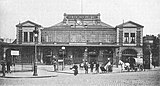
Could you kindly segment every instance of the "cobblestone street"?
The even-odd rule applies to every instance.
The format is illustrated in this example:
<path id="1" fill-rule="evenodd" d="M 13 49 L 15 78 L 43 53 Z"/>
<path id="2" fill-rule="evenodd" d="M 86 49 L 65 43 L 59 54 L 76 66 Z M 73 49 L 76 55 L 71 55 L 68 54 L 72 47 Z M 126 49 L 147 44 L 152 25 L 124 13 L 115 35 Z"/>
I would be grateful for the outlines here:
<path id="1" fill-rule="evenodd" d="M 81 73 L 76 76 L 74 76 L 72 71 L 70 69 L 70 72 L 60 72 L 46 71 L 52 73 L 56 76 L 46 77 L 27 77 L 29 78 L 22 77 L 4 78 L 0 77 L 0 86 L 160 86 L 160 68 L 155 68 L 155 69 L 143 71 L 141 72 L 130 72 L 116 73 L 112 72 L 114 73 L 97 74 L 93 73 L 85 74 L 84 73 L 80 71 Z M 13 74 L 15 73 L 10 73 Z"/>

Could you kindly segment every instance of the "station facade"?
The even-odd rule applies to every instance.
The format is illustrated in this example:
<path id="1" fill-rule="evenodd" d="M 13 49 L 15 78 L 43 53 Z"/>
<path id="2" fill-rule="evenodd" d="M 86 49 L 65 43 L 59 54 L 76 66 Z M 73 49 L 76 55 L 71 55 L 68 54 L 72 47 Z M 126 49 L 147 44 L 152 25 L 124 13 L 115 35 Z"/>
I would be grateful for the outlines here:
<path id="1" fill-rule="evenodd" d="M 101 21 L 100 16 L 100 14 L 68 14 L 64 13 L 64 18 L 61 22 L 50 27 L 42 27 L 42 26 L 31 21 L 27 21 L 16 25 L 17 29 L 17 39 L 16 37 L 17 42 L 16 45 L 18 45 L 21 53 L 21 58 L 25 58 L 24 62 L 28 62 L 33 61 L 34 55 L 34 51 L 35 43 L 33 31 L 36 29 L 39 31 L 38 39 L 37 50 L 38 61 L 42 63 L 50 63 L 51 58 L 60 59 L 66 58 L 64 59 L 67 65 L 70 61 L 73 63 L 80 63 L 86 60 L 89 62 L 96 62 L 107 63 L 109 59 L 114 64 L 118 64 L 119 59 L 125 61 L 128 57 L 132 57 L 139 58 L 143 57 L 143 52 L 142 48 L 143 44 L 143 26 L 134 22 L 130 21 L 121 24 L 115 27 L 112 26 Z M 61 48 L 63 47 L 64 49 Z"/>

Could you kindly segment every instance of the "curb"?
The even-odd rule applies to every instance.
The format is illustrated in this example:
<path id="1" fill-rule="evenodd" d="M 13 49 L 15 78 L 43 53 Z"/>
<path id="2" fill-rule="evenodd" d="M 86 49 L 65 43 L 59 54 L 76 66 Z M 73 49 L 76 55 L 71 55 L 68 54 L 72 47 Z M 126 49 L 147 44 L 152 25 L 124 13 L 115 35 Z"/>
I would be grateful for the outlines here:
<path id="1" fill-rule="evenodd" d="M 6 77 L 0 76 L 2 78 L 46 78 L 53 77 L 57 77 L 57 75 L 49 75 L 45 76 L 4 76 Z"/>

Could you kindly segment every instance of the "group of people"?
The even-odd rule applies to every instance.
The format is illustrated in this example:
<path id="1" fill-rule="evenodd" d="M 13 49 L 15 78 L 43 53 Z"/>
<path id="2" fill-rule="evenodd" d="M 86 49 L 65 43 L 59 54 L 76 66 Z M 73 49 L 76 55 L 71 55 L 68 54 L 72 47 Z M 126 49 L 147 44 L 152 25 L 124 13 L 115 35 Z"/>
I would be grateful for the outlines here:
<path id="1" fill-rule="evenodd" d="M 83 65 L 80 64 L 80 68 L 82 68 L 83 67 L 85 71 L 85 74 L 88 74 L 89 64 L 87 61 L 83 63 Z M 78 73 L 78 67 L 75 63 L 73 66 L 74 67 L 69 68 L 72 69 L 73 69 L 75 77 Z M 96 73 L 99 73 L 99 63 L 97 62 L 96 61 L 95 68 Z M 94 66 L 94 62 L 91 62 L 90 65 L 91 72 L 93 72 Z"/>
<path id="2" fill-rule="evenodd" d="M 86 61 L 84 64 L 85 74 L 88 74 L 89 63 Z M 96 73 L 99 73 L 99 63 L 97 62 L 96 61 L 95 68 Z M 90 65 L 91 72 L 93 72 L 94 66 L 94 62 L 91 62 Z"/>
<path id="3" fill-rule="evenodd" d="M 106 63 L 108 64 L 102 65 L 101 65 L 97 62 L 92 62 L 89 64 L 86 60 L 84 63 L 79 65 L 80 68 L 84 68 L 85 72 L 85 74 L 88 74 L 88 71 L 90 67 L 90 72 L 93 73 L 94 72 L 94 68 L 95 68 L 95 72 L 98 73 L 99 73 L 99 69 L 101 69 L 102 73 L 106 72 L 109 71 L 107 72 L 112 72 L 112 66 L 110 62 Z M 78 67 L 75 63 L 73 66 L 73 67 L 69 68 L 72 69 L 73 69 L 75 77 L 78 73 Z"/>

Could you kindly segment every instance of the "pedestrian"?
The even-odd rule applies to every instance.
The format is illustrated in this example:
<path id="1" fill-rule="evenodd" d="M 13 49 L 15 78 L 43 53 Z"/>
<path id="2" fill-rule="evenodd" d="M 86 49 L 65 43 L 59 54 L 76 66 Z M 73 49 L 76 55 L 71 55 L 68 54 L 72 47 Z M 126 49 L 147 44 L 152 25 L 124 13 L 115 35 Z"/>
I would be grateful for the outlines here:
<path id="1" fill-rule="evenodd" d="M 10 68 L 12 65 L 12 61 L 11 57 L 7 56 L 6 61 L 7 69 L 7 73 L 11 73 L 11 68 Z"/>
<path id="2" fill-rule="evenodd" d="M 78 73 L 78 67 L 75 63 L 72 68 L 69 69 L 73 69 L 75 77 Z"/>
<path id="3" fill-rule="evenodd" d="M 55 59 L 52 60 L 53 67 L 53 71 L 58 71 L 56 70 L 57 68 L 56 67 L 57 63 Z"/>
<path id="4" fill-rule="evenodd" d="M 99 74 L 99 64 L 100 63 L 96 62 L 96 70 L 95 68 L 97 74 L 98 72 Z"/>
<path id="5" fill-rule="evenodd" d="M 101 64 L 100 68 L 103 74 L 104 73 L 107 71 L 104 66 L 104 64 Z"/>
<path id="6" fill-rule="evenodd" d="M 135 61 L 134 57 L 129 57 L 129 59 L 130 69 L 132 69 L 132 71 L 135 70 L 135 65 L 136 61 Z"/>
<path id="7" fill-rule="evenodd" d="M 108 72 L 112 72 L 112 65 L 110 61 L 105 65 L 105 67 L 107 71 Z"/>
<path id="8" fill-rule="evenodd" d="M 156 61 L 157 60 L 153 59 L 152 64 L 154 67 L 155 69 L 156 65 Z"/>
<path id="9" fill-rule="evenodd" d="M 10 62 L 7 62 L 7 73 L 11 73 L 11 72 L 10 68 L 11 64 Z"/>
<path id="10" fill-rule="evenodd" d="M 88 74 L 88 62 L 85 62 L 84 66 L 85 72 L 85 74 Z"/>
<path id="11" fill-rule="evenodd" d="M 94 62 L 91 62 L 90 66 L 91 70 L 91 72 L 93 72 L 94 64 Z"/>

